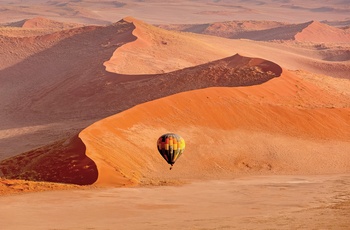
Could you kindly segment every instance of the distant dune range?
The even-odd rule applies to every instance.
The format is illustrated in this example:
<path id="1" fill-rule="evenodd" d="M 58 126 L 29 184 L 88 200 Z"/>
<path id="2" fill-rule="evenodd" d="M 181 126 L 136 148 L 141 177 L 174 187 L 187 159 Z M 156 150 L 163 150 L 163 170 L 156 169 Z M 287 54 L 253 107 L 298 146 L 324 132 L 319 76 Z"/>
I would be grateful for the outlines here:
<path id="1" fill-rule="evenodd" d="M 238 40 L 164 30 L 132 18 L 126 18 L 110 26 L 85 26 L 46 34 L 27 37 L 0 36 L 0 41 L 4 48 L 1 59 L 0 80 L 0 105 L 4 111 L 1 115 L 1 156 L 4 160 L 0 164 L 2 175 L 8 178 L 39 180 L 79 184 L 122 185 L 182 183 L 187 180 L 223 178 L 241 174 L 255 174 L 288 173 L 300 174 L 349 172 L 350 124 L 349 61 L 346 57 L 346 46 L 323 45 L 319 43 L 293 43 Z M 162 133 L 171 131 L 176 132 L 185 138 L 187 145 L 186 151 L 171 172 L 156 150 L 155 141 Z M 308 39 L 307 34 L 298 39 Z"/>
<path id="2" fill-rule="evenodd" d="M 247 39 L 260 41 L 283 40 L 292 40 L 300 42 L 309 42 L 332 43 L 350 43 L 350 28 L 346 27 L 342 28 L 333 27 L 326 24 L 315 21 L 305 22 L 307 23 L 294 24 L 282 23 L 271 21 L 237 21 L 235 22 L 221 22 L 204 24 L 190 25 L 182 24 L 184 25 L 158 25 L 159 27 L 171 30 L 191 32 L 236 39 Z"/>

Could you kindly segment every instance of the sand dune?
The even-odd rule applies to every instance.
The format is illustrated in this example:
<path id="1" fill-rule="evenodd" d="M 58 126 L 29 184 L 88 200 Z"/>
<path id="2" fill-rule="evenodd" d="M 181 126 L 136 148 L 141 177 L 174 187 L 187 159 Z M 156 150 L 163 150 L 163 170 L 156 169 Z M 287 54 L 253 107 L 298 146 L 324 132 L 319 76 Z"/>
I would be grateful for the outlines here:
<path id="1" fill-rule="evenodd" d="M 16 143 L 15 137 L 23 134 L 24 144 L 12 146 L 7 144 L 1 145 L 2 151 L 2 158 L 16 153 L 20 153 L 42 145 L 46 145 L 48 140 L 53 141 L 66 137 L 65 132 L 72 133 L 71 126 L 76 131 L 97 120 L 116 113 L 128 108 L 133 104 L 122 102 L 121 98 L 125 98 L 120 87 L 114 87 L 122 81 L 142 78 L 144 76 L 125 76 L 112 74 L 105 71 L 102 63 L 109 59 L 117 48 L 127 43 L 135 40 L 135 36 L 131 33 L 135 28 L 132 23 L 122 21 L 113 25 L 105 27 L 88 26 L 39 36 L 35 36 L 15 38 L 6 36 L 0 38 L 4 48 L 0 59 L 2 70 L 0 71 L 1 91 L 0 103 L 5 112 L 1 114 L 2 132 L 1 136 L 7 137 L 9 132 L 14 132 L 10 138 L 2 139 L 5 143 Z M 200 42 L 185 50 L 178 46 L 177 52 L 171 53 L 177 60 L 181 60 L 183 52 L 196 49 L 200 50 L 204 47 L 219 42 L 223 44 L 216 57 L 229 46 L 220 40 L 218 42 L 215 37 L 208 37 L 206 42 Z M 171 39 L 172 43 L 186 43 L 180 39 L 194 39 L 184 35 L 178 39 Z M 171 68 L 183 68 L 175 62 L 170 64 Z M 213 61 L 213 56 L 203 58 L 206 62 Z M 155 97 L 143 96 L 141 102 Z M 43 134 L 50 129 L 51 136 Z M 147 65 L 140 64 L 141 69 Z M 163 67 L 161 61 L 158 67 Z M 228 57 L 229 51 L 225 51 Z M 23 126 L 23 130 L 18 129 Z"/>
<path id="2" fill-rule="evenodd" d="M 69 29 L 82 26 L 81 24 L 73 23 L 61 22 L 41 17 L 34 17 L 34 18 L 22 20 L 17 22 L 12 22 L 4 25 L 7 26 L 12 27 L 31 28 L 38 28 L 51 30 L 55 29 L 59 29 L 61 30 L 65 29 Z"/>
<path id="3" fill-rule="evenodd" d="M 221 22 L 193 25 L 159 25 L 159 27 L 171 30 L 184 31 L 217 36 L 235 39 L 247 39 L 261 41 L 286 40 L 290 40 L 302 42 L 340 43 L 350 43 L 350 30 L 347 28 L 339 28 L 327 25 L 327 24 L 316 21 L 312 21 L 298 24 L 294 24 L 280 23 L 272 21 L 233 21 L 231 22 Z"/>
<path id="4" fill-rule="evenodd" d="M 0 36 L 3 49 L 0 60 L 1 69 L 0 74 L 0 103 L 4 112 L 0 114 L 1 158 L 3 159 L 47 144 L 74 134 L 95 121 L 122 111 L 134 105 L 186 90 L 214 86 L 220 82 L 214 72 L 218 71 L 225 75 L 224 71 L 217 66 L 208 73 L 204 68 L 189 69 L 184 72 L 168 72 L 172 78 L 185 74 L 194 76 L 187 78 L 191 83 L 175 89 L 162 86 L 161 94 L 157 96 L 145 87 L 142 79 L 156 78 L 151 83 L 158 85 L 157 81 L 163 82 L 161 74 L 149 75 L 150 73 L 178 70 L 194 65 L 199 62 L 193 54 L 201 55 L 200 62 L 206 63 L 238 53 L 244 56 L 255 57 L 277 63 L 286 69 L 299 70 L 336 77 L 349 78 L 348 47 L 329 44 L 289 43 L 274 43 L 245 40 L 226 39 L 213 36 L 206 36 L 187 33 L 177 33 L 159 29 L 138 20 L 130 18 L 109 26 L 88 26 L 55 32 L 38 36 Z M 106 72 L 103 62 L 114 60 L 130 60 L 120 67 L 130 73 L 142 73 L 146 75 L 124 75 Z M 127 96 L 135 93 L 137 100 Z M 140 80 L 137 85 L 129 81 Z M 134 46 L 140 53 L 133 53 Z M 136 47 L 138 43 L 149 45 Z M 166 58 L 171 58 L 172 62 L 168 62 Z M 167 46 L 163 43 L 167 38 Z M 22 141 L 19 145 L 17 137 Z M 199 79 L 194 78 L 195 73 Z M 126 95 L 124 89 L 128 90 Z"/>
<path id="5" fill-rule="evenodd" d="M 333 27 L 323 24 L 319 22 L 312 22 L 310 25 L 305 28 L 299 33 L 295 35 L 295 40 L 300 41 L 324 42 L 343 43 L 349 43 L 350 41 L 350 30 L 348 29 L 341 29 Z"/>
<path id="6" fill-rule="evenodd" d="M 320 92 L 314 86 L 288 74 L 258 86 L 235 88 L 213 88 L 187 92 L 143 104 L 94 124 L 83 131 L 80 136 L 87 147 L 87 155 L 96 162 L 100 174 L 115 175 L 116 173 L 127 178 L 134 183 L 158 183 L 188 179 L 218 178 L 241 173 L 341 173 L 349 172 L 348 155 L 344 149 L 350 149 L 349 138 L 350 125 L 348 117 L 350 108 L 326 107 L 318 100 L 319 107 L 315 107 L 315 100 Z M 187 140 L 187 148 L 185 153 L 175 166 L 173 172 L 163 173 L 167 166 L 154 148 L 153 140 L 163 133 L 168 131 L 179 133 Z M 112 182 L 112 176 L 98 177 L 97 183 L 121 183 L 117 180 Z M 329 101 L 328 95 L 323 94 Z"/>
<path id="7" fill-rule="evenodd" d="M 243 57 L 239 55 L 235 56 L 210 63 L 167 74 L 156 75 L 138 80 L 131 81 L 127 79 L 118 90 L 114 90 L 113 84 L 111 90 L 105 90 L 104 94 L 97 96 L 93 105 L 97 106 L 98 102 L 102 102 L 101 98 L 112 97 L 118 99 L 115 103 L 116 108 L 122 110 L 129 108 L 138 104 L 180 92 L 196 89 L 217 86 L 244 86 L 260 84 L 280 75 L 282 71 L 281 67 L 271 62 L 261 59 Z M 86 173 L 87 168 L 89 171 L 93 166 L 86 165 L 84 156 L 82 150 L 76 150 L 77 141 L 68 141 L 74 144 L 68 144 L 69 148 L 61 141 L 52 145 L 37 149 L 10 159 L 1 162 L 1 167 L 2 171 L 6 177 L 13 178 L 43 180 L 55 182 L 73 183 L 80 184 L 92 184 L 94 181 L 90 179 L 92 175 Z M 61 175 L 53 173 L 62 171 L 62 167 L 74 170 L 73 174 L 69 171 Z M 52 171 L 43 170 L 42 161 L 46 164 Z M 51 164 L 45 157 L 54 156 Z M 39 162 L 31 164 L 27 167 L 29 158 L 33 163 L 39 159 Z M 76 151 L 79 153 L 76 157 L 72 152 Z M 81 166 L 71 166 L 79 164 L 76 162 L 81 162 Z M 102 110 L 104 105 L 99 103 Z M 153 88 L 160 89 L 154 92 Z M 58 153 L 60 153 L 60 157 L 56 158 Z M 117 103 L 123 100 L 123 104 Z M 29 171 L 29 175 L 25 174 Z M 97 174 L 95 169 L 94 173 Z M 77 178 L 72 177 L 77 176 Z"/>
<path id="8" fill-rule="evenodd" d="M 88 183 L 95 183 L 99 185 L 120 186 L 140 184 L 174 184 L 183 183 L 187 180 L 227 178 L 239 174 L 264 174 L 285 173 L 302 174 L 345 173 L 349 170 L 348 158 L 346 149 L 350 149 L 349 136 L 350 131 L 348 99 L 341 98 L 342 94 L 333 91 L 329 92 L 285 70 L 282 75 L 260 85 L 237 87 L 209 88 L 181 93 L 142 104 L 91 125 L 79 134 L 86 148 L 86 154 L 96 165 L 98 177 Z M 163 133 L 168 131 L 177 132 L 187 140 L 187 148 L 185 153 L 179 160 L 172 171 L 164 174 L 168 167 L 156 150 L 154 141 Z M 59 166 L 73 163 L 71 153 L 65 151 L 63 158 L 45 162 L 60 162 L 60 164 L 46 164 L 54 171 L 60 171 Z M 235 65 L 243 68 L 254 59 L 235 58 Z M 64 149 L 61 144 L 57 147 L 49 146 L 48 158 L 52 153 L 56 155 Z M 14 166 L 7 162 L 22 162 L 16 157 L 1 163 L 3 170 Z M 83 170 L 84 163 L 74 171 L 78 178 L 86 176 Z M 264 64 L 266 73 L 274 69 L 272 64 Z M 13 174 L 19 171 L 15 169 L 9 174 L 23 179 L 23 175 Z M 35 176 L 41 174 L 29 173 L 30 177 L 36 179 Z M 45 171 L 48 181 L 51 172 Z M 34 167 L 31 172 L 38 172 Z M 252 61 L 259 65 L 260 61 Z"/>
<path id="9" fill-rule="evenodd" d="M 349 4 L 342 0 L 327 1 L 281 0 L 240 1 L 184 0 L 166 2 L 158 0 L 82 1 L 3 0 L 0 9 L 0 186 L 2 229 L 122 229 L 263 229 L 348 229 L 350 171 L 350 77 Z M 156 142 L 159 136 L 168 132 L 179 133 L 186 141 L 186 150 L 171 169 L 157 151 Z M 159 28 L 149 23 L 166 26 Z M 51 191 L 29 194 L 21 193 Z"/>
<path id="10" fill-rule="evenodd" d="M 112 72 L 123 74 L 150 74 L 168 72 L 230 56 L 236 53 L 239 53 L 245 56 L 258 57 L 278 63 L 282 63 L 283 67 L 290 69 L 303 69 L 311 72 L 344 78 L 349 78 L 348 71 L 350 71 L 347 61 L 349 60 L 349 45 L 346 43 L 339 45 L 328 44 L 291 42 L 287 43 L 275 42 L 270 43 L 246 40 L 227 39 L 210 36 L 199 36 L 195 34 L 187 33 L 174 33 L 165 30 L 161 30 L 132 18 L 128 18 L 127 20 L 135 26 L 133 33 L 136 37 L 135 41 L 127 44 L 117 49 L 109 61 L 105 62 L 106 70 Z M 287 36 L 289 40 L 311 23 L 305 23 L 295 26 L 289 26 L 276 28 L 277 32 L 269 33 L 265 32 L 270 40 L 278 39 L 282 36 Z M 337 39 L 329 34 L 329 39 Z"/>
<path id="11" fill-rule="evenodd" d="M 259 38 L 258 34 L 263 34 L 262 31 L 267 31 L 277 28 L 289 25 L 288 23 L 285 23 L 273 21 L 228 21 L 224 22 L 218 22 L 202 24 L 174 24 L 156 25 L 163 29 L 171 30 L 189 32 L 216 36 L 228 38 L 237 38 L 235 39 L 243 38 L 247 38 L 253 40 L 264 40 Z M 274 37 L 270 36 L 266 36 L 266 40 L 273 39 L 278 39 Z M 272 36 L 280 36 L 277 32 Z"/>
<path id="12" fill-rule="evenodd" d="M 348 149 L 348 82 L 327 77 L 316 84 L 315 80 L 319 75 L 312 76 L 309 72 L 297 71 L 295 77 L 288 69 L 305 70 L 332 76 L 347 78 L 348 68 L 346 48 L 341 46 L 301 43 L 274 43 L 245 40 L 237 40 L 163 30 L 133 18 L 127 18 L 109 26 L 87 26 L 36 36 L 15 38 L 8 36 L 0 37 L 5 47 L 2 60 L 0 103 L 5 112 L 1 114 L 1 141 L 7 145 L 3 147 L 2 159 L 23 152 L 36 163 L 28 166 L 22 155 L 1 162 L 3 172 L 9 177 L 81 184 L 109 184 L 117 185 L 158 183 L 179 183 L 179 177 L 189 179 L 226 177 L 236 173 L 302 173 L 347 172 L 346 157 L 340 149 Z M 160 171 L 167 167 L 151 147 L 146 147 L 147 156 L 139 158 L 129 154 L 140 151 L 137 146 L 130 144 L 136 137 L 144 141 L 139 133 L 131 134 L 138 126 L 146 133 L 148 137 L 157 136 L 171 128 L 188 134 L 190 146 L 197 146 L 202 132 L 205 143 L 219 143 L 218 152 L 234 152 L 238 155 L 224 154 L 235 166 L 214 153 L 208 153 L 209 145 L 204 145 L 197 150 L 189 146 L 189 151 L 207 159 L 201 163 L 192 158 L 174 173 L 159 179 Z M 62 164 L 69 168 L 76 159 L 75 150 L 64 155 L 65 148 L 75 148 L 60 140 L 78 133 L 85 127 L 94 122 L 117 113 L 109 125 L 104 119 L 79 134 L 86 148 L 86 155 L 79 151 L 79 159 L 92 159 L 97 168 L 89 174 L 84 173 L 85 163 L 71 169 L 81 173 L 75 175 L 70 171 L 59 176 L 37 166 L 42 164 L 41 157 L 50 159 L 51 154 L 60 153 L 65 158 L 52 160 L 51 167 L 59 171 Z M 320 167 L 303 167 L 303 165 L 316 164 L 324 160 L 330 152 L 336 157 Z M 108 126 L 122 127 L 129 123 L 125 130 L 102 132 Z M 226 136 L 233 136 L 235 144 L 222 140 Z M 184 168 L 197 168 L 199 173 L 191 174 Z M 120 152 L 115 152 L 117 142 L 122 143 Z M 308 161 L 312 154 L 320 154 L 318 158 Z M 156 110 L 157 107 L 164 108 L 167 112 Z M 204 88 L 221 86 L 233 88 Z M 115 132 L 121 135 L 113 140 Z M 139 124 L 141 118 L 146 124 Z M 174 124 L 168 125 L 172 118 Z"/>
<path id="13" fill-rule="evenodd" d="M 6 23 L 0 23 L 0 36 L 13 37 L 17 38 L 30 37 L 40 36 L 54 33 L 59 31 L 72 29 L 79 27 L 83 27 L 83 25 L 81 24 L 56 21 L 41 17 L 36 17 L 34 18 L 26 19 L 18 21 Z M 17 56 L 21 54 L 16 52 Z"/>
<path id="14" fill-rule="evenodd" d="M 201 64 L 224 57 L 232 55 L 230 51 L 226 50 L 207 42 L 200 41 L 196 36 L 192 35 L 178 33 L 160 29 L 133 18 L 130 17 L 123 19 L 127 22 L 131 23 L 136 27 L 132 34 L 137 37 L 136 41 L 127 44 L 117 49 L 109 60 L 104 63 L 107 71 L 122 74 L 154 74 L 168 72 L 184 68 Z"/>

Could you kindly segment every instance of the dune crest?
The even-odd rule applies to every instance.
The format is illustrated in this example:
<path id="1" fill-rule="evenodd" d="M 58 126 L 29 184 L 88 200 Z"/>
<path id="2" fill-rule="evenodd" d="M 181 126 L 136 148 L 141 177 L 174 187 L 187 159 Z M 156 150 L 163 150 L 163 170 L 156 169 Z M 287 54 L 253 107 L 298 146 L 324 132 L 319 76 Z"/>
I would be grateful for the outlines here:
<path id="1" fill-rule="evenodd" d="M 350 30 L 348 29 L 342 29 L 330 26 L 316 21 L 312 21 L 311 23 L 300 32 L 295 35 L 295 40 L 300 42 L 305 41 L 319 42 L 340 43 L 349 43 L 350 41 Z"/>
<path id="2" fill-rule="evenodd" d="M 200 39 L 198 35 L 192 34 L 185 34 L 174 31 L 168 31 L 145 23 L 132 17 L 128 17 L 121 20 L 132 24 L 136 27 L 132 33 L 137 39 L 118 48 L 110 59 L 104 63 L 107 71 L 120 74 L 156 74 L 163 73 L 201 64 L 232 55 L 231 52 L 219 46 L 215 46 Z"/>

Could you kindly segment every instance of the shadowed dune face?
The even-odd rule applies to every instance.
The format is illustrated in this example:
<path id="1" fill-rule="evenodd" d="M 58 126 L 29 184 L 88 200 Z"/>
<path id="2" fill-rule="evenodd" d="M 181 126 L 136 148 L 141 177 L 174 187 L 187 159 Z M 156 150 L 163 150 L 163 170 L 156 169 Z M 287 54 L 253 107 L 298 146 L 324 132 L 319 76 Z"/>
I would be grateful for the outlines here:
<path id="1" fill-rule="evenodd" d="M 120 22 L 106 27 L 89 26 L 56 32 L 39 36 L 17 37 L 0 36 L 0 41 L 3 45 L 0 57 L 0 105 L 4 112 L 1 115 L 0 124 L 2 132 L 0 143 L 11 143 L 11 139 L 7 139 L 6 130 L 13 130 L 24 126 L 29 132 L 29 137 L 22 136 L 23 142 L 22 147 L 9 148 L 4 150 L 8 144 L 0 144 L 3 159 L 14 154 L 27 151 L 67 137 L 63 132 L 76 133 L 93 121 L 111 115 L 110 108 L 106 110 L 106 105 L 96 106 L 91 98 L 104 88 L 107 83 L 104 77 L 106 73 L 102 63 L 110 57 L 116 48 L 135 39 L 131 33 L 134 28 L 132 24 Z M 36 131 L 35 127 L 44 127 L 46 132 Z M 56 124 L 61 127 L 51 129 Z M 49 131 L 50 135 L 44 134 Z M 41 138 L 36 138 L 42 134 Z"/>
<path id="2" fill-rule="evenodd" d="M 85 185 L 93 184 L 97 180 L 98 174 L 95 162 L 85 155 L 86 147 L 78 136 L 77 136 L 65 141 L 60 141 L 50 145 L 39 148 L 0 162 L 0 172 L 3 176 L 9 179 L 19 179 L 35 181 L 44 181 Z"/>

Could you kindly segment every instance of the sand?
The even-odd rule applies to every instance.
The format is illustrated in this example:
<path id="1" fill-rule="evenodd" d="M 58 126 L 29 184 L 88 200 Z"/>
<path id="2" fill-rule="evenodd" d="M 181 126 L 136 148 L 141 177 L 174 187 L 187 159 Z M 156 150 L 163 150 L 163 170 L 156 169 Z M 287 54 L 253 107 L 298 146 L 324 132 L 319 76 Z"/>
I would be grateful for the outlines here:
<path id="1" fill-rule="evenodd" d="M 0 217 L 5 228 L 10 230 L 23 229 L 163 229 L 325 229 L 348 229 L 350 222 L 348 215 L 350 207 L 349 199 L 350 175 L 294 176 L 260 176 L 244 177 L 228 180 L 197 182 L 178 187 L 168 186 L 159 187 L 79 190 L 47 192 L 21 195 L 0 197 Z"/>
<path id="2" fill-rule="evenodd" d="M 158 1 L 97 2 L 93 1 L 49 2 L 40 4 L 34 0 L 26 2 L 14 1 L 1 6 L 0 27 L 0 192 L 0 217 L 6 229 L 165 229 L 347 229 L 349 208 L 350 138 L 350 79 L 348 14 L 347 5 L 340 1 L 326 2 L 322 5 L 295 0 L 281 3 L 275 1 L 247 2 L 239 7 L 228 1 L 184 1 L 165 4 Z M 156 139 L 165 132 L 178 132 L 186 141 L 186 150 L 171 171 L 156 149 Z"/>

